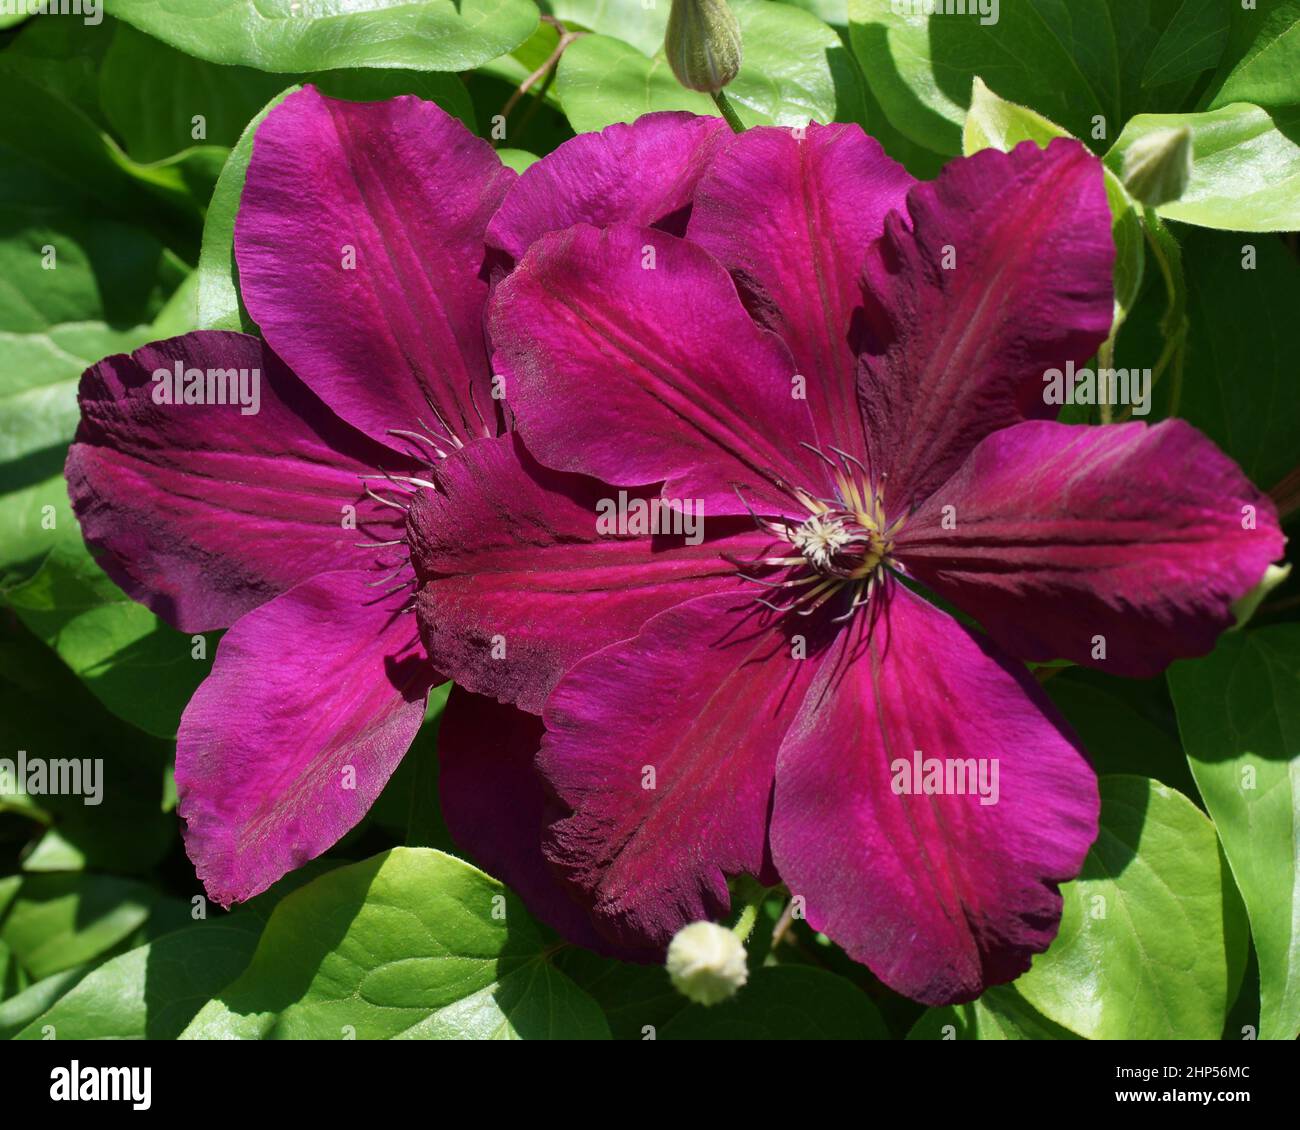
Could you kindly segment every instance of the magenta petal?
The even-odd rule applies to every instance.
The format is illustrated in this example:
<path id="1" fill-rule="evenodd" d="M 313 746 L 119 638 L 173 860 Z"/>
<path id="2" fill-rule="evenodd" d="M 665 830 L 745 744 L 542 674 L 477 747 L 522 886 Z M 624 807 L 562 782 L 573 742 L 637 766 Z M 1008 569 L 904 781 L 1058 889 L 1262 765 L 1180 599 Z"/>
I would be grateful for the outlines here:
<path id="1" fill-rule="evenodd" d="M 1234 619 L 1230 605 L 1261 580 L 1268 565 L 1282 556 L 1284 542 L 1274 506 L 1214 444 L 1182 420 L 1168 420 L 1151 427 L 1138 422 L 1097 428 L 1031 421 L 989 436 L 906 524 L 897 538 L 897 555 L 913 575 L 975 617 L 1004 648 L 1031 661 L 1064 658 L 1128 676 L 1154 676 L 1176 658 L 1204 655 Z"/>
<path id="2" fill-rule="evenodd" d="M 241 290 L 247 309 L 273 347 L 337 413 L 375 438 L 385 440 L 390 428 L 411 429 L 424 419 L 433 430 L 463 438 L 497 431 L 482 325 L 488 285 L 483 277 L 485 230 L 515 174 L 503 166 L 489 145 L 436 105 L 408 95 L 369 105 L 330 99 L 309 86 L 273 109 L 258 130 L 234 233 Z"/>
<path id="3" fill-rule="evenodd" d="M 589 913 L 561 883 L 543 857 L 541 842 L 543 824 L 554 815 L 555 803 L 533 763 L 543 735 L 541 718 L 454 687 L 442 717 L 438 740 L 440 797 L 445 823 L 455 842 L 489 873 L 504 882 L 522 899 L 532 913 L 572 943 L 610 953 L 609 943 L 594 930 Z"/>
<path id="4" fill-rule="evenodd" d="M 712 594 L 655 616 L 635 639 L 616 644 L 578 664 L 557 686 L 543 713 L 547 731 L 537 765 L 571 814 L 549 826 L 545 854 L 591 902 L 597 925 L 617 941 L 631 945 L 663 945 L 688 921 L 724 916 L 729 906 L 726 876 L 767 874 L 767 824 L 776 752 L 814 665 L 794 658 L 785 637 L 753 624 L 752 600 Z"/>
<path id="5" fill-rule="evenodd" d="M 859 348 L 862 261 L 870 244 L 881 235 L 887 213 L 903 207 L 913 178 L 856 125 L 813 125 L 801 139 L 785 128 L 757 128 L 742 133 L 716 158 L 697 190 L 687 236 L 713 253 L 732 273 L 755 318 L 782 336 L 806 380 L 818 444 L 861 452 L 865 444 L 856 390 Z"/>
<path id="6" fill-rule="evenodd" d="M 506 378 L 506 396 L 529 450 L 543 465 L 630 486 L 665 482 L 666 497 L 702 499 L 710 514 L 744 513 L 737 489 L 769 511 L 783 512 L 790 504 L 786 484 L 822 483 L 823 466 L 798 443 L 814 435 L 806 401 L 795 395 L 795 368 L 787 348 L 772 334 L 757 328 L 743 308 L 729 275 L 714 258 L 693 244 L 652 229 L 615 225 L 602 230 L 582 224 L 541 238 L 496 291 L 489 318 L 497 368 Z"/>
<path id="7" fill-rule="evenodd" d="M 222 638 L 211 674 L 198 688 L 182 718 L 177 744 L 176 779 L 188 853 L 210 897 L 225 907 L 251 897 L 326 850 L 362 819 L 404 755 L 421 724 L 433 672 L 420 653 L 411 617 L 375 603 L 366 572 L 335 572 L 313 578 L 245 616 Z"/>
<path id="8" fill-rule="evenodd" d="M 562 674 L 578 660 L 614 641 L 633 636 L 649 617 L 690 597 L 737 586 L 737 566 L 722 558 L 723 552 L 747 561 L 759 555 L 770 540 L 757 532 L 749 519 L 712 519 L 697 545 L 685 544 L 684 537 L 602 533 L 598 525 L 598 503 L 618 500 L 618 491 L 586 477 L 547 471 L 531 458 L 515 434 L 472 443 L 435 469 L 439 490 L 421 492 L 411 510 L 408 535 L 421 584 L 417 603 L 424 643 L 434 665 L 465 688 L 536 713 Z"/>
<path id="9" fill-rule="evenodd" d="M 369 563 L 357 542 L 400 536 L 400 515 L 368 502 L 357 509 L 358 528 L 345 528 L 349 507 L 356 507 L 361 493 L 359 476 L 380 466 L 399 471 L 405 460 L 340 421 L 256 338 L 236 333 L 203 331 L 144 346 L 133 354 L 111 356 L 85 372 L 79 391 L 82 419 L 66 463 L 69 491 L 86 539 L 113 580 L 131 596 L 186 632 L 225 628 L 250 609 L 318 572 Z M 184 371 L 242 369 L 260 374 L 258 413 L 245 415 L 238 404 L 156 404 L 154 394 L 171 383 L 151 379 L 158 369 L 173 373 L 178 363 Z"/>
<path id="10" fill-rule="evenodd" d="M 1100 162 L 1077 141 L 1057 139 L 1044 151 L 1027 141 L 1008 154 L 990 148 L 947 165 L 936 181 L 916 186 L 908 196 L 910 226 L 896 214 L 866 259 L 865 282 L 869 346 L 859 384 L 874 475 L 898 507 L 918 501 L 943 482 L 986 434 L 1024 419 L 1054 416 L 1058 408 L 1045 404 L 1043 374 L 1050 368 L 1086 362 L 1109 332 L 1113 311 L 1111 219 Z"/>
<path id="11" fill-rule="evenodd" d="M 733 136 L 723 120 L 680 112 L 660 112 L 645 115 L 632 124 L 616 123 L 597 133 L 582 134 L 567 141 L 525 171 L 513 185 L 488 228 L 487 241 L 516 262 L 540 236 L 582 222 L 603 226 L 620 221 L 640 226 L 657 226 L 682 235 L 695 187 L 721 143 Z"/>
<path id="12" fill-rule="evenodd" d="M 1057 933 L 1061 908 L 1058 884 L 1075 877 L 1098 830 L 1099 797 L 1095 777 L 1079 748 L 1031 677 L 947 616 L 896 584 L 877 593 L 888 605 L 865 641 L 866 616 L 847 631 L 811 689 L 779 752 L 771 836 L 774 861 L 792 894 L 805 898 L 808 919 L 896 991 L 935 1006 L 974 999 L 988 986 L 1014 979 Z M 930 759 L 985 759 L 987 785 L 994 759 L 998 767 L 997 803 L 981 804 L 981 796 L 894 791 L 909 784 L 896 769 L 914 763 L 915 750 Z"/>

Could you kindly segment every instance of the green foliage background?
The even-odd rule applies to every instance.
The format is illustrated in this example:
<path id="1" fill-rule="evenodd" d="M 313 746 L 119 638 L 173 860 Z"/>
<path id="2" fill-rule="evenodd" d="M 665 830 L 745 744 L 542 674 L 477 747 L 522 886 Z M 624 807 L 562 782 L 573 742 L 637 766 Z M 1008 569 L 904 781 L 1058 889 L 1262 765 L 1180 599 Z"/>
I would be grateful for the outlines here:
<path id="1" fill-rule="evenodd" d="M 733 1002 L 709 1010 L 685 1004 L 659 969 L 619 965 L 559 942 L 492 878 L 460 858 L 426 799 L 442 694 L 436 694 L 417 746 L 365 823 L 326 856 L 233 914 L 207 907 L 180 846 L 170 771 L 177 720 L 217 645 L 178 634 L 117 590 L 83 548 L 61 476 L 81 370 L 102 356 L 201 326 L 251 329 L 233 278 L 230 235 L 254 132 L 265 108 L 303 81 L 357 101 L 415 92 L 491 136 L 507 162 L 520 170 L 571 135 L 662 108 L 712 112 L 711 101 L 677 86 L 661 55 L 668 0 L 550 0 L 542 23 L 532 0 L 375 0 L 338 15 L 320 0 L 108 0 L 98 25 L 73 15 L 0 18 L 0 443 L 0 757 L 104 757 L 108 792 L 99 808 L 68 798 L 0 796 L 0 1036 L 296 1038 L 900 1038 L 921 1039 L 1294 1038 L 1300 1028 L 1300 583 L 1287 580 L 1210 656 L 1143 683 L 1070 668 L 1040 672 L 1102 773 L 1103 828 L 1080 879 L 1068 886 L 1060 938 L 1025 976 L 967 1006 L 927 1011 L 891 993 L 801 921 L 777 932 L 783 892 L 765 898 L 750 949 L 751 981 Z M 1195 133 L 1195 174 L 1182 200 L 1147 213 L 1111 179 L 1117 246 L 1116 363 L 1160 367 L 1153 417 L 1180 414 L 1211 435 L 1293 519 L 1300 506 L 1300 288 L 1294 232 L 1300 228 L 1300 0 L 1002 0 L 997 24 L 956 16 L 899 15 L 889 0 L 732 0 L 745 37 L 745 65 L 728 93 L 746 125 L 857 121 L 922 178 L 959 153 L 1069 133 L 1085 140 L 1117 175 L 1127 146 L 1152 129 L 1185 124 Z"/>

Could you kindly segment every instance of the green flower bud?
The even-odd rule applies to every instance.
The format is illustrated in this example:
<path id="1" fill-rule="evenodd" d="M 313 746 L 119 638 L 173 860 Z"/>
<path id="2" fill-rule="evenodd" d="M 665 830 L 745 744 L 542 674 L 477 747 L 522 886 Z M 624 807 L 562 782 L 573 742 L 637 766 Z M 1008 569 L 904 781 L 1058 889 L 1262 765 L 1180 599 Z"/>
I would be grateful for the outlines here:
<path id="1" fill-rule="evenodd" d="M 665 52 L 672 71 L 682 85 L 690 89 L 707 93 L 716 93 L 731 82 L 739 71 L 742 59 L 742 40 L 738 22 L 724 0 L 673 0 L 665 38 Z"/>
<path id="2" fill-rule="evenodd" d="M 1192 175 L 1193 147 L 1191 130 L 1185 126 L 1178 129 L 1159 130 L 1137 140 L 1127 150 L 1124 157 L 1122 179 L 1125 187 L 1134 198 L 1149 207 L 1157 207 L 1179 199 L 1186 189 Z"/>
<path id="3" fill-rule="evenodd" d="M 747 981 L 746 951 L 740 939 L 726 927 L 707 921 L 697 921 L 680 929 L 669 944 L 666 966 L 672 983 L 678 991 L 693 1002 L 708 1006 L 730 999 Z"/>

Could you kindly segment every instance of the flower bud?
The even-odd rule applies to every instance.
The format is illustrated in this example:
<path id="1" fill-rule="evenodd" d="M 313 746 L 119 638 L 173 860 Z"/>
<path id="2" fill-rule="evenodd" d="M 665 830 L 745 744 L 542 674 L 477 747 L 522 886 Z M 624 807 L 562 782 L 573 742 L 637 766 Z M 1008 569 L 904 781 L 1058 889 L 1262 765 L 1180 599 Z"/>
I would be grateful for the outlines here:
<path id="1" fill-rule="evenodd" d="M 1185 126 L 1178 129 L 1159 130 L 1137 140 L 1127 150 L 1124 157 L 1122 179 L 1125 187 L 1133 197 L 1148 207 L 1157 207 L 1179 199 L 1186 189 L 1192 175 L 1193 147 L 1191 130 Z"/>
<path id="2" fill-rule="evenodd" d="M 717 93 L 735 78 L 742 62 L 742 44 L 739 24 L 724 0 L 673 0 L 665 38 L 665 52 L 672 71 L 682 85 L 693 90 L 708 93 Z"/>
<path id="3" fill-rule="evenodd" d="M 730 999 L 747 981 L 746 951 L 743 944 L 730 929 L 708 921 L 696 921 L 677 931 L 668 948 L 666 966 L 672 983 L 677 990 L 694 1003 L 712 1005 Z"/>

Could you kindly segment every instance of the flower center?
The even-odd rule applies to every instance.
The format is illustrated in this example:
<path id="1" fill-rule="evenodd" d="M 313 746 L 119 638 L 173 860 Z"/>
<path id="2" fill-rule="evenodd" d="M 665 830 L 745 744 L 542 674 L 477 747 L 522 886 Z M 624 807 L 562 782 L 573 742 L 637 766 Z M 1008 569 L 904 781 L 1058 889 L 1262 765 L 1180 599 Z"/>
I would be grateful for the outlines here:
<path id="1" fill-rule="evenodd" d="M 887 555 L 889 546 L 880 532 L 866 523 L 857 513 L 827 509 L 810 517 L 788 533 L 788 540 L 820 574 L 847 580 L 864 578 L 873 572 Z"/>
<path id="2" fill-rule="evenodd" d="M 830 466 L 833 497 L 819 497 L 801 488 L 793 493 L 810 514 L 802 522 L 759 520 L 761 527 L 795 552 L 762 558 L 753 564 L 786 571 L 782 574 L 743 578 L 777 591 L 783 590 L 784 604 L 761 598 L 761 604 L 779 613 L 793 612 L 807 617 L 836 597 L 847 597 L 847 605 L 834 620 L 845 621 L 868 602 L 883 568 L 891 566 L 894 537 L 905 520 L 900 518 L 889 524 L 880 493 L 869 485 L 869 476 L 859 460 L 834 448 L 838 461 L 816 452 Z"/>

